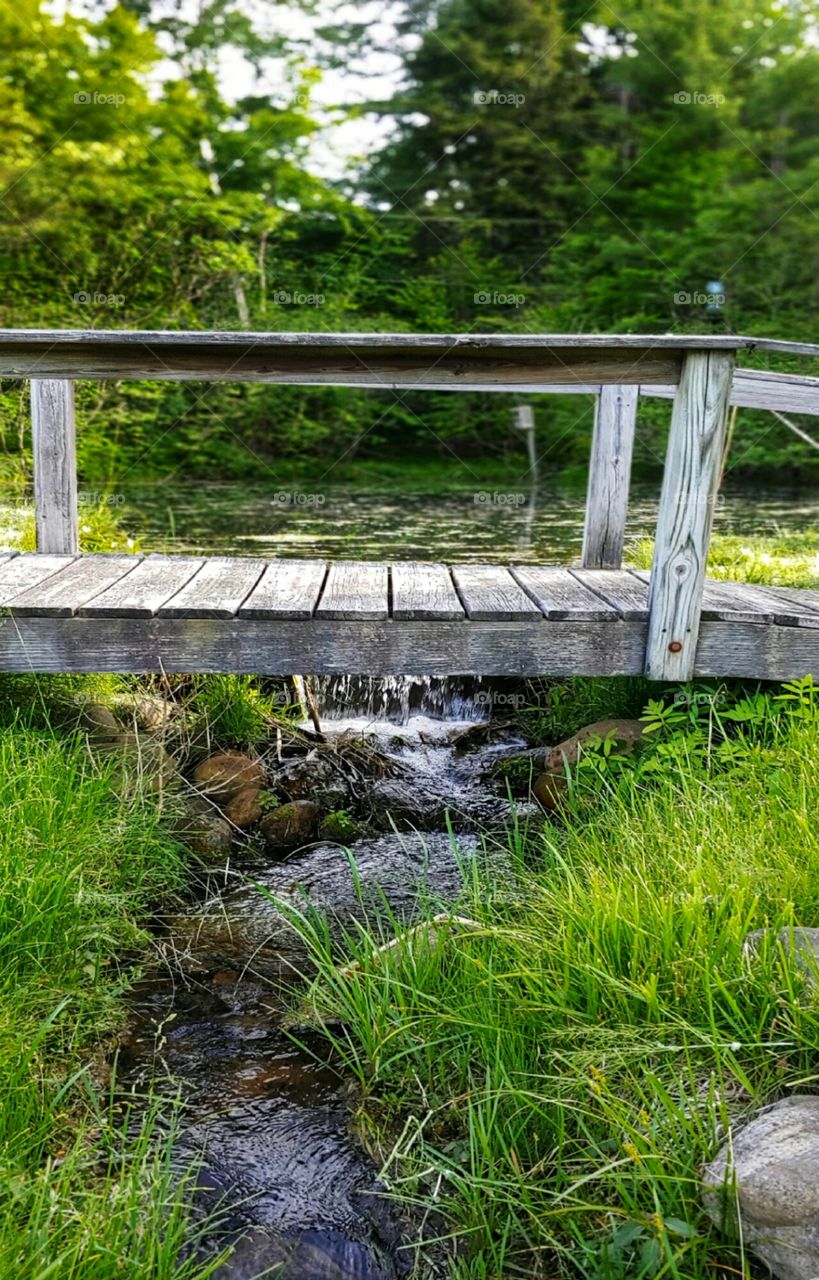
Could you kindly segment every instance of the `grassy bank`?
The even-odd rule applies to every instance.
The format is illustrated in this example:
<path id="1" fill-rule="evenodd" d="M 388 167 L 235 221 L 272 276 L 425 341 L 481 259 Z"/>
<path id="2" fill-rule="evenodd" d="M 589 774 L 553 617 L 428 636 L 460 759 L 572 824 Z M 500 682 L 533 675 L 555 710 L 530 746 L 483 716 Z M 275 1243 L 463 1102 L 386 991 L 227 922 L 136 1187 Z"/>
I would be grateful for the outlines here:
<path id="1" fill-rule="evenodd" d="M 458 1280 L 521 1276 L 695 1280 L 751 1274 L 742 1242 L 716 1230 L 701 1210 L 698 1171 L 719 1146 L 728 1124 L 787 1091 L 814 1089 L 819 1018 L 803 972 L 775 942 L 776 929 L 819 922 L 819 834 L 814 823 L 819 804 L 819 700 L 811 682 L 762 690 L 732 682 L 661 691 L 641 680 L 573 680 L 547 689 L 522 718 L 529 739 L 551 745 L 600 717 L 646 713 L 652 729 L 640 755 L 627 761 L 589 750 L 574 775 L 568 809 L 558 821 L 535 820 L 513 831 L 503 849 L 488 840 L 486 865 L 477 869 L 457 910 L 479 925 L 375 954 L 380 937 L 349 938 L 342 955 L 327 946 L 325 934 L 304 922 L 320 972 L 308 1008 L 361 1082 L 360 1129 L 382 1159 L 393 1192 L 439 1214 L 440 1234 L 454 1242 Z M 716 577 L 794 585 L 819 583 L 819 536 L 808 533 L 778 538 L 714 537 L 708 571 Z M 744 945 L 751 929 L 770 931 L 753 960 Z M 651 543 L 631 547 L 630 562 L 650 565 Z M 514 871 L 500 885 L 491 868 L 500 856 Z"/>
<path id="2" fill-rule="evenodd" d="M 745 699 L 720 691 L 693 690 L 687 702 L 654 703 L 654 744 L 634 763 L 590 756 L 576 778 L 571 811 L 561 824 L 536 823 L 512 836 L 508 852 L 516 872 L 512 886 L 479 872 L 458 910 L 480 925 L 375 956 L 376 937 L 351 938 L 345 951 L 360 967 L 341 970 L 317 929 L 311 936 L 322 971 L 312 994 L 315 1014 L 363 1086 L 362 1128 L 387 1159 L 387 1176 L 397 1194 L 437 1207 L 461 1254 L 452 1274 L 476 1279 L 501 1276 L 674 1277 L 679 1280 L 745 1273 L 741 1246 L 714 1232 L 700 1208 L 698 1169 L 715 1150 L 726 1123 L 776 1095 L 813 1086 L 819 1019 L 802 974 L 771 940 L 752 961 L 743 950 L 748 930 L 816 922 L 819 906 L 819 837 L 812 819 L 819 808 L 819 707 L 810 685 Z"/>
<path id="3" fill-rule="evenodd" d="M 168 1162 L 170 1116 L 150 1113 L 137 1124 L 113 1097 L 103 1049 L 123 1017 L 121 998 L 134 973 L 120 958 L 143 952 L 146 939 L 139 925 L 152 903 L 181 887 L 185 877 L 184 851 L 162 828 L 156 800 L 133 786 L 118 787 L 111 767 L 92 760 L 84 735 L 52 730 L 35 682 L 4 679 L 4 716 L 0 728 L 0 1073 L 4 1083 L 0 1120 L 0 1275 L 24 1280 L 106 1280 L 110 1277 L 192 1277 L 208 1274 L 180 1255 L 186 1230 L 185 1188 L 174 1185 Z M 9 697 L 30 709 L 9 718 Z"/>

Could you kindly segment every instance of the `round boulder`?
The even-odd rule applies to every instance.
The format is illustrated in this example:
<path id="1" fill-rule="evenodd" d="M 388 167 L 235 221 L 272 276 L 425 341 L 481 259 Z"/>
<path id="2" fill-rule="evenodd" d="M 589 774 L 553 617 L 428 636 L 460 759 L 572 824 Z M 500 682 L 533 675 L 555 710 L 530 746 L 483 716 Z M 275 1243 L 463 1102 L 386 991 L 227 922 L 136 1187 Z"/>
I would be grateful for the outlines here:
<path id="1" fill-rule="evenodd" d="M 720 1228 L 736 1231 L 739 1227 L 746 1243 L 779 1280 L 815 1280 L 819 1273 L 819 1095 L 792 1095 L 771 1105 L 733 1135 L 703 1171 L 703 1203 L 710 1217 Z"/>
<path id="2" fill-rule="evenodd" d="M 291 851 L 314 839 L 317 833 L 320 815 L 318 807 L 309 800 L 298 800 L 283 804 L 271 810 L 263 817 L 259 828 L 268 846 L 278 851 Z"/>
<path id="3" fill-rule="evenodd" d="M 225 818 L 236 827 L 244 830 L 252 826 L 260 820 L 264 812 L 263 806 L 260 800 L 261 792 L 257 787 L 245 787 L 235 794 L 231 800 L 225 805 L 223 810 Z"/>
<path id="4" fill-rule="evenodd" d="M 243 790 L 250 788 L 261 789 L 265 783 L 265 772 L 261 763 L 243 752 L 235 751 L 224 751 L 210 756 L 196 767 L 193 774 L 193 781 L 200 792 L 222 803 L 230 802 Z"/>

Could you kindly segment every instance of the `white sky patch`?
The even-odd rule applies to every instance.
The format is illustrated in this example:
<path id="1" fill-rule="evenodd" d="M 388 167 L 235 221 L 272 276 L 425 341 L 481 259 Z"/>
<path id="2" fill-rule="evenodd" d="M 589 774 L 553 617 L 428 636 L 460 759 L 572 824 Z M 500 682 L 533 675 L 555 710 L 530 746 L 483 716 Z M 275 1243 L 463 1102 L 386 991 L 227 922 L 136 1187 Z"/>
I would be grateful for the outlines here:
<path id="1" fill-rule="evenodd" d="M 309 141 L 308 168 L 319 177 L 332 181 L 342 178 L 381 147 L 393 129 L 393 122 L 372 112 L 348 117 L 349 107 L 390 99 L 401 83 L 403 62 L 399 53 L 371 52 L 362 59 L 348 61 L 344 67 L 323 70 L 319 81 L 311 86 L 308 112 L 321 126 Z M 243 9 L 262 36 L 279 34 L 304 43 L 304 70 L 311 69 L 310 48 L 319 42 L 315 32 L 320 26 L 346 22 L 369 23 L 372 32 L 385 47 L 397 48 L 398 36 L 387 5 L 376 0 L 346 6 L 336 13 L 322 6 L 314 17 L 298 9 L 261 0 L 248 0 Z M 284 59 L 268 59 L 259 78 L 240 50 L 229 45 L 220 51 L 218 66 L 220 88 L 226 100 L 232 103 L 247 95 L 269 96 L 273 106 L 293 102 L 298 87 L 292 83 L 292 75 Z M 52 0 L 46 7 L 58 19 L 68 13 L 89 18 L 100 17 L 100 7 L 91 0 Z M 158 63 L 150 77 L 150 89 L 158 94 L 164 81 L 180 76 L 178 65 L 168 57 Z M 194 20 L 199 8 L 198 0 L 185 0 L 181 8 L 156 0 L 154 13 L 179 14 L 188 21 Z M 170 37 L 159 36 L 158 44 L 170 53 Z"/>

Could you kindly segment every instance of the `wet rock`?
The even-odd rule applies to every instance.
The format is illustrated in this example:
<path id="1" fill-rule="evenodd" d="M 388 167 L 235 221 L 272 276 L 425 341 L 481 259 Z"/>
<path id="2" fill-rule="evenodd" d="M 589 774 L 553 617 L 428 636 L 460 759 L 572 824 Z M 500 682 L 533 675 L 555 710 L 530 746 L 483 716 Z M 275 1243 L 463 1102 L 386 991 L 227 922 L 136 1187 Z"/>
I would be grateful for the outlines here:
<path id="1" fill-rule="evenodd" d="M 264 816 L 260 824 L 260 830 L 268 846 L 278 851 L 291 851 L 315 838 L 318 829 L 320 813 L 317 805 L 307 800 L 298 800 L 279 805 Z"/>
<path id="2" fill-rule="evenodd" d="M 460 730 L 450 737 L 449 741 L 459 755 L 479 750 L 491 742 L 501 740 L 508 736 L 509 730 L 508 723 L 497 721 L 488 721 L 475 724 Z"/>
<path id="3" fill-rule="evenodd" d="M 205 1159 L 197 1175 L 195 1198 L 204 1213 L 215 1211 L 236 1242 L 233 1255 L 216 1274 L 224 1280 L 254 1280 L 267 1273 L 289 1280 L 393 1280 L 398 1271 L 388 1259 L 387 1248 L 401 1240 L 397 1214 L 391 1232 L 382 1212 L 375 1212 L 379 1189 L 372 1161 L 349 1140 L 345 1110 L 308 1108 L 277 1098 L 251 1100 L 228 1108 L 223 1114 L 185 1126 L 177 1153 Z"/>
<path id="4" fill-rule="evenodd" d="M 814 1280 L 819 1274 L 819 1096 L 793 1095 L 774 1104 L 734 1134 L 703 1172 L 703 1202 L 710 1217 L 722 1229 L 742 1230 L 743 1240 L 780 1280 Z M 736 1195 L 731 1191 L 731 1176 L 736 1180 Z"/>
<path id="5" fill-rule="evenodd" d="M 319 839 L 348 845 L 362 836 L 361 827 L 343 811 L 335 811 L 325 816 L 320 823 L 318 833 Z"/>
<path id="6" fill-rule="evenodd" d="M 290 763 L 277 773 L 273 784 L 277 792 L 291 801 L 310 799 L 325 809 L 336 809 L 343 808 L 349 796 L 349 788 L 339 762 L 327 755 L 321 755 L 313 749 L 307 756 Z"/>
<path id="7" fill-rule="evenodd" d="M 231 823 L 242 830 L 249 828 L 259 821 L 263 815 L 264 809 L 260 798 L 262 793 L 258 787 L 245 787 L 235 794 L 231 800 L 225 805 L 223 810 L 225 818 Z"/>
<path id="8" fill-rule="evenodd" d="M 354 846 L 355 874 L 343 844 L 319 844 L 285 862 L 275 864 L 255 877 L 267 892 L 263 893 L 253 884 L 225 892 L 211 910 L 177 916 L 170 922 L 171 954 L 184 957 L 184 968 L 213 969 L 246 965 L 254 974 L 272 978 L 306 969 L 308 956 L 286 913 L 289 907 L 301 912 L 310 907 L 326 914 L 332 931 L 340 937 L 355 920 L 378 928 L 378 921 L 389 912 L 385 940 L 395 936 L 395 920 L 411 922 L 421 903 L 444 909 L 456 903 L 463 887 L 462 864 L 476 853 L 477 838 L 462 835 L 455 845 L 447 835 L 410 833 L 359 840 Z M 497 851 L 493 855 L 493 870 L 503 877 L 509 894 L 514 880 Z"/>
<path id="9" fill-rule="evenodd" d="M 266 780 L 264 768 L 259 761 L 240 751 L 226 751 L 212 755 L 198 765 L 193 773 L 193 781 L 202 793 L 221 802 L 230 802 L 241 791 L 249 787 L 263 788 Z"/>
<path id="10" fill-rule="evenodd" d="M 562 773 L 557 774 L 544 772 L 537 777 L 532 785 L 532 794 L 545 811 L 552 812 L 560 808 L 565 802 L 568 797 L 569 787 L 567 777 Z"/>
<path id="11" fill-rule="evenodd" d="M 207 862 L 226 857 L 230 852 L 232 840 L 232 829 L 230 823 L 218 813 L 212 809 L 206 812 L 189 812 L 174 825 L 175 832 L 183 843 Z"/>
<path id="12" fill-rule="evenodd" d="M 617 750 L 618 754 L 629 754 L 636 744 L 642 740 L 646 728 L 639 720 L 621 719 L 608 719 L 594 722 L 582 728 L 575 734 L 550 749 L 546 752 L 543 764 L 545 773 L 556 774 L 576 764 L 582 747 L 593 738 L 605 739 L 612 736 L 618 745 Z"/>
<path id="13" fill-rule="evenodd" d="M 213 1273 L 217 1280 L 256 1280 L 265 1275 L 275 1276 L 282 1280 L 391 1280 L 396 1274 L 394 1268 L 381 1265 L 365 1245 L 334 1231 L 313 1231 L 290 1235 L 281 1235 L 269 1229 L 256 1227 L 241 1235 L 236 1242 L 229 1260 Z"/>
<path id="14" fill-rule="evenodd" d="M 375 782 L 370 789 L 368 800 L 375 822 L 387 829 L 396 829 L 400 831 L 431 831 L 445 826 L 446 804 L 441 796 L 425 789 L 414 779 L 412 785 L 400 779 L 384 778 Z"/>

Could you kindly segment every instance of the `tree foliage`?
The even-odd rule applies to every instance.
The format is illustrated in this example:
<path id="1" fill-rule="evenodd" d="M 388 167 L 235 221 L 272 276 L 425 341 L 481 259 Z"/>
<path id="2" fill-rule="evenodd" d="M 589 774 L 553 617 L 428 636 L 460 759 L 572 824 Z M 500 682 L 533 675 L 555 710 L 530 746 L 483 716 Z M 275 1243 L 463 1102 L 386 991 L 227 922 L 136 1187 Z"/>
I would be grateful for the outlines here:
<path id="1" fill-rule="evenodd" d="M 4 277 L 0 322 L 7 326 L 479 331 L 702 331 L 710 326 L 805 340 L 819 301 L 814 245 L 819 201 L 819 63 L 814 5 L 793 0 L 623 0 L 616 7 L 565 0 L 422 0 L 400 10 L 393 46 L 403 54 L 404 79 L 391 99 L 368 107 L 393 123 L 392 135 L 366 167 L 341 183 L 318 174 L 311 142 L 321 122 L 312 97 L 320 72 L 270 9 L 264 29 L 233 0 L 207 0 L 194 12 L 173 0 L 124 0 L 95 16 L 55 16 L 38 0 L 18 0 L 0 9 L 0 101 L 6 126 L 0 140 L 0 261 Z M 506 414 L 491 397 L 375 394 L 341 390 L 111 384 L 82 388 L 81 462 L 88 479 L 173 471 L 240 473 L 264 459 L 374 455 L 389 449 L 492 454 L 514 449 Z M 810 452 L 770 417 L 743 413 L 735 466 L 817 474 Z M 563 462 L 583 462 L 588 445 L 588 415 L 574 402 L 553 401 L 540 416 L 547 447 L 560 439 Z M 379 51 L 365 23 L 322 28 L 327 62 Z M 19 440 L 20 389 L 6 385 L 1 402 L 6 446 Z M 228 99 L 221 72 L 225 57 L 243 60 L 247 91 Z M 647 409 L 644 435 L 653 457 L 668 409 Z M 727 302 L 713 313 L 702 302 L 710 280 L 724 281 Z"/>

